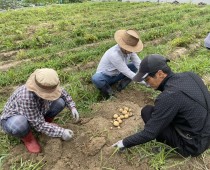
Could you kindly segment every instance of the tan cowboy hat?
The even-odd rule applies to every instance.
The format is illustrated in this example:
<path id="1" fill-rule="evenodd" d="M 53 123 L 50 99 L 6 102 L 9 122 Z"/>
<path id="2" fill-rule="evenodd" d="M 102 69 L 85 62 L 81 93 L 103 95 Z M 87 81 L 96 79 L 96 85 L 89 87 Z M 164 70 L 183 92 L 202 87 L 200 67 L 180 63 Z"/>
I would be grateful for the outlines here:
<path id="1" fill-rule="evenodd" d="M 31 74 L 26 83 L 26 86 L 29 91 L 32 91 L 37 95 L 43 99 L 49 100 L 52 101 L 58 99 L 61 95 L 61 90 L 59 78 L 57 73 L 55 70 L 48 68 L 44 68 L 40 69 L 37 69 Z"/>
<path id="2" fill-rule="evenodd" d="M 115 32 L 114 38 L 116 42 L 117 42 L 120 47 L 130 52 L 140 52 L 143 48 L 143 44 L 141 40 L 140 41 L 138 33 L 134 30 L 131 29 L 127 30 L 119 30 Z"/>

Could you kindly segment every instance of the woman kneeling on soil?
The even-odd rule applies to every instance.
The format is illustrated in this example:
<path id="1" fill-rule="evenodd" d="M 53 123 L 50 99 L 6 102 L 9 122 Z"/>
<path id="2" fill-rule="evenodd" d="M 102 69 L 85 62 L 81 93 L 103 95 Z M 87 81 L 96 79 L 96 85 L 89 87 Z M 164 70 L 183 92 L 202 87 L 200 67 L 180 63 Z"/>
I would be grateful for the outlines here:
<path id="1" fill-rule="evenodd" d="M 79 116 L 75 104 L 71 97 L 65 90 L 60 87 L 60 83 L 58 75 L 56 71 L 52 69 L 48 68 L 44 68 L 35 70 L 30 76 L 27 81 L 25 85 L 20 86 L 11 96 L 4 107 L 3 112 L 1 118 L 1 124 L 2 128 L 6 133 L 16 137 L 21 138 L 29 152 L 34 153 L 40 153 L 41 149 L 39 144 L 31 132 L 31 128 L 34 128 L 36 131 L 44 133 L 49 136 L 54 137 L 60 137 L 64 140 L 69 140 L 74 136 L 73 131 L 69 129 L 65 129 L 57 125 L 52 123 L 55 116 L 60 112 L 67 106 L 71 111 L 73 116 L 78 122 Z"/>

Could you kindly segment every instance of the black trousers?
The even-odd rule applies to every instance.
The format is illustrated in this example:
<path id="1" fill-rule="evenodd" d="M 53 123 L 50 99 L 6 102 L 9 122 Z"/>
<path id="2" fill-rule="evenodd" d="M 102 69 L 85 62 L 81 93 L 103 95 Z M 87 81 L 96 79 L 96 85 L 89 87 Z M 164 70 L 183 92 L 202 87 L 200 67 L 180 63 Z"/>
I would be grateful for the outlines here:
<path id="1" fill-rule="evenodd" d="M 176 131 L 173 126 L 170 125 L 164 129 L 156 138 L 157 141 L 168 145 L 175 149 L 177 152 L 184 156 L 188 156 L 191 154 L 186 151 L 185 152 L 184 146 L 184 142 L 182 138 Z M 142 109 L 141 114 L 141 116 L 145 124 L 146 124 L 151 117 L 151 115 L 154 110 L 154 106 L 148 105 L 147 105 Z"/>

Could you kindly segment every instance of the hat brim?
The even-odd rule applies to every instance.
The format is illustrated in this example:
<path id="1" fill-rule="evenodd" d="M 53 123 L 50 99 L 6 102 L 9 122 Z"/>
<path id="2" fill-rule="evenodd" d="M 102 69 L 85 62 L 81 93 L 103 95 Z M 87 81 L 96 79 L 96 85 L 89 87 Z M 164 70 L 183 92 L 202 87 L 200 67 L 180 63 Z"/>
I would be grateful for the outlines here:
<path id="1" fill-rule="evenodd" d="M 140 82 L 144 80 L 148 75 L 148 73 L 143 73 L 139 72 L 134 76 L 133 81 L 138 82 Z"/>
<path id="2" fill-rule="evenodd" d="M 28 90 L 33 92 L 41 98 L 47 100 L 53 101 L 58 99 L 61 95 L 61 91 L 62 91 L 59 83 L 55 89 L 45 89 L 41 88 L 36 84 L 35 79 L 35 72 L 31 74 L 26 83 L 26 87 Z"/>
<path id="3" fill-rule="evenodd" d="M 128 45 L 124 42 L 122 38 L 125 33 L 126 30 L 119 30 L 115 32 L 114 38 L 118 45 L 122 48 L 130 52 L 138 52 L 142 51 L 143 47 L 143 44 L 141 40 L 139 38 L 139 40 L 136 46 L 132 46 Z"/>

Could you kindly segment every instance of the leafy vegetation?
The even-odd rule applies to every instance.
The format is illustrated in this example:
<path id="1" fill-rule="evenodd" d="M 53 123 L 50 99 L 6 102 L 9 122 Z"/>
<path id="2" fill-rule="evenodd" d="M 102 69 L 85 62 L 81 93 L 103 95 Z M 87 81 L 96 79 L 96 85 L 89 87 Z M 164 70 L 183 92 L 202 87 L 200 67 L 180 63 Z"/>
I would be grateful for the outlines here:
<path id="1" fill-rule="evenodd" d="M 84 1 L 82 0 L 1 0 L 0 3 L 0 11 L 1 9 L 3 10 L 14 9 L 26 7 L 43 6 L 51 4 L 59 4 L 76 3 L 80 3 Z"/>
<path id="2" fill-rule="evenodd" d="M 15 62 L 21 61 L 18 66 L 8 68 L 0 74 L 0 111 L 13 89 L 12 87 L 25 83 L 28 77 L 35 69 L 45 67 L 51 67 L 58 71 L 62 83 L 71 94 L 77 105 L 82 116 L 86 116 L 90 111 L 90 105 L 98 100 L 98 92 L 93 86 L 91 82 L 91 75 L 95 72 L 96 64 L 91 67 L 85 67 L 88 63 L 93 62 L 97 63 L 105 51 L 110 47 L 115 44 L 113 37 L 114 32 L 119 29 L 127 29 L 132 28 L 138 30 L 144 45 L 144 50 L 138 55 L 142 58 L 151 53 L 158 53 L 170 58 L 171 54 L 176 50 L 180 48 L 184 48 L 188 51 L 177 59 L 173 59 L 170 64 L 174 72 L 193 71 L 202 76 L 210 72 L 210 67 L 209 52 L 203 46 L 203 40 L 210 30 L 210 6 L 199 6 L 191 4 L 180 4 L 178 5 L 166 3 L 129 3 L 113 2 L 99 3 L 87 2 L 85 3 L 58 5 L 54 4 L 49 6 L 23 9 L 17 10 L 10 10 L 0 13 L 0 59 L 1 65 L 5 64 L 7 60 Z M 1 145 L 0 152 L 0 164 L 6 156 L 11 146 L 15 145 L 17 141 L 11 143 L 5 135 L 0 134 Z M 157 158 L 151 159 L 151 166 L 156 169 L 164 165 L 168 154 L 164 152 Z M 32 162 L 21 163 L 22 167 L 31 166 L 41 168 L 39 163 L 34 165 Z M 154 98 L 154 93 L 147 89 L 142 89 L 146 91 Z M 63 122 L 69 120 L 61 116 L 58 121 Z M 138 155 L 138 148 L 132 149 L 134 155 Z M 6 55 L 12 52 L 16 52 L 16 55 Z M 150 156 L 145 150 L 144 157 Z M 197 48 L 192 48 L 191 45 L 198 46 Z M 134 88 L 143 88 L 133 85 Z"/>

